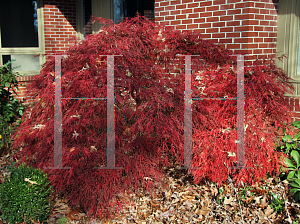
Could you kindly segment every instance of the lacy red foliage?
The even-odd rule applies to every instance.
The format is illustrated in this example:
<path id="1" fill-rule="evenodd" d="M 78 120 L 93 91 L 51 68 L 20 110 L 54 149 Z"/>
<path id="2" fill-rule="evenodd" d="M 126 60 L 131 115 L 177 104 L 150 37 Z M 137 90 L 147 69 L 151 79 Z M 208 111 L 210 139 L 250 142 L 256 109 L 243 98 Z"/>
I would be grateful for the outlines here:
<path id="1" fill-rule="evenodd" d="M 192 97 L 237 97 L 236 57 L 232 56 L 233 52 L 222 48 L 203 38 L 198 34 L 173 30 L 169 27 L 159 26 L 143 17 L 136 17 L 116 25 L 108 20 L 97 18 L 104 25 L 97 34 L 88 36 L 82 41 L 69 48 L 65 53 L 68 57 L 62 60 L 62 97 L 67 98 L 83 97 L 94 98 L 106 97 L 107 57 L 102 55 L 123 55 L 114 58 L 115 96 L 116 167 L 124 167 L 124 170 L 99 170 L 94 167 L 106 166 L 106 101 L 86 101 L 66 100 L 62 101 L 62 111 L 63 131 L 62 135 L 63 155 L 63 167 L 71 167 L 71 170 L 46 170 L 57 192 L 66 193 L 72 206 L 80 205 L 92 215 L 109 216 L 116 212 L 117 202 L 112 199 L 119 193 L 127 191 L 135 191 L 141 186 L 147 186 L 151 194 L 151 182 L 143 177 L 149 177 L 158 182 L 162 175 L 161 166 L 171 166 L 169 158 L 170 153 L 176 156 L 178 163 L 183 164 L 184 102 L 184 58 L 176 54 L 199 55 L 192 58 Z M 231 175 L 238 181 L 242 180 L 247 184 L 265 178 L 266 172 L 277 173 L 280 154 L 274 152 L 274 139 L 276 128 L 289 120 L 288 107 L 283 98 L 285 88 L 292 88 L 287 83 L 288 79 L 283 71 L 271 64 L 245 67 L 245 90 L 246 94 L 245 109 L 245 122 L 248 126 L 246 133 L 246 167 L 255 167 L 241 171 L 227 169 L 235 164 L 236 157 L 228 157 L 228 152 L 236 152 L 236 101 L 193 101 L 193 167 L 202 167 L 192 171 L 197 184 L 205 178 L 222 184 Z M 18 129 L 14 143 L 16 148 L 23 147 L 19 154 L 21 162 L 25 161 L 38 168 L 53 167 L 54 147 L 54 58 L 50 58 L 30 88 L 37 92 L 37 101 L 24 117 L 24 121 Z M 175 78 L 171 77 L 170 72 L 179 69 Z M 223 134 L 221 128 L 230 130 Z M 75 130 L 80 136 L 74 137 Z"/>

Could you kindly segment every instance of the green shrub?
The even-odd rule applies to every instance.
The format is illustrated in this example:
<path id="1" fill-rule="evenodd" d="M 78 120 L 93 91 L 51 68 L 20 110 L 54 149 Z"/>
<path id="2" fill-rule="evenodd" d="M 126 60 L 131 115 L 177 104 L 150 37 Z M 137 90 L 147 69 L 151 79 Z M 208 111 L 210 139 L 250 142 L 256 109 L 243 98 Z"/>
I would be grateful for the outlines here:
<path id="1" fill-rule="evenodd" d="M 32 168 L 23 163 L 18 168 L 14 167 L 10 168 L 11 172 L 10 177 L 5 177 L 5 182 L 0 185 L 0 208 L 2 212 L 2 216 L 1 217 L 3 221 L 11 223 L 23 222 L 25 221 L 31 223 L 29 217 L 35 221 L 45 222 L 48 218 L 50 213 L 51 206 L 50 199 L 50 195 L 52 187 L 53 186 L 47 187 L 49 183 L 46 175 L 42 170 L 38 169 Z"/>
<path id="2" fill-rule="evenodd" d="M 10 91 L 11 90 L 17 95 L 14 89 L 15 88 L 19 90 L 18 86 L 20 85 L 16 78 L 19 74 L 13 72 L 11 66 L 10 67 L 11 62 L 9 62 L 3 66 L 0 66 L 0 150 L 4 147 L 9 147 L 11 142 L 10 136 L 12 135 L 14 131 L 11 125 L 13 123 L 17 120 L 18 117 L 23 115 L 24 108 L 22 104 L 15 97 Z"/>
<path id="3" fill-rule="evenodd" d="M 283 180 L 283 179 L 287 179 L 292 187 L 290 191 L 294 196 L 296 201 L 300 201 L 300 153 L 299 155 L 300 150 L 299 146 L 300 138 L 300 130 L 298 134 L 293 137 L 290 135 L 286 135 L 284 130 L 283 134 L 285 134 L 285 135 L 282 139 L 283 145 L 279 146 L 281 150 L 285 150 L 285 154 L 290 158 L 284 158 L 284 164 L 288 169 L 287 173 L 282 173 L 278 176 Z M 296 121 L 291 124 L 298 129 L 300 129 L 300 121 Z M 283 171 L 283 167 L 282 166 L 281 171 Z M 279 147 L 276 144 L 277 148 Z"/>

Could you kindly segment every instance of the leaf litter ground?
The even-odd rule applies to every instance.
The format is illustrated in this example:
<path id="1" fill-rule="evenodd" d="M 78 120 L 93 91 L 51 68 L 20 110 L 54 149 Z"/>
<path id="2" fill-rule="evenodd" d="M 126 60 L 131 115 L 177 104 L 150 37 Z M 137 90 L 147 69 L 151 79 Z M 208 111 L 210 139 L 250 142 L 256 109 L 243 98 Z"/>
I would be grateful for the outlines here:
<path id="1" fill-rule="evenodd" d="M 71 208 L 68 204 L 67 197 L 63 195 L 52 195 L 52 200 L 55 202 L 50 216 L 47 223 L 58 223 L 59 220 L 66 220 L 70 223 L 136 223 L 140 224 L 153 223 L 257 223 L 292 223 L 300 219 L 300 204 L 296 203 L 289 193 L 289 185 L 287 181 L 282 181 L 278 178 L 268 178 L 262 186 L 257 185 L 249 187 L 234 187 L 230 180 L 220 188 L 213 183 L 205 182 L 198 185 L 193 184 L 193 177 L 184 170 L 170 169 L 165 168 L 166 175 L 161 183 L 153 183 L 156 190 L 156 196 L 152 198 L 145 188 L 141 187 L 138 193 L 127 195 L 117 195 L 115 199 L 120 203 L 116 210 L 116 214 L 114 218 L 107 220 L 94 219 L 90 217 L 80 208 Z M 9 174 L 8 168 L 12 163 L 16 151 L 4 152 L 0 158 L 0 184 L 4 182 L 4 176 Z M 277 195 L 282 204 L 276 203 L 273 195 Z"/>

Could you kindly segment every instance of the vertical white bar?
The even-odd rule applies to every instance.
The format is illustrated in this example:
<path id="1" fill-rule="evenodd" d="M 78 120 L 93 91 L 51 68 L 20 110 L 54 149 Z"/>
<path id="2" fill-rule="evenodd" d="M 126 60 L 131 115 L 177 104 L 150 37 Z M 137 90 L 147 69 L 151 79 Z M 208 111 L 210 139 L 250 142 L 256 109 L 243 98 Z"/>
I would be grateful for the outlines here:
<path id="1" fill-rule="evenodd" d="M 62 167 L 62 119 L 61 98 L 61 59 L 63 55 L 55 55 L 55 103 L 54 124 L 54 167 L 46 167 L 46 169 L 70 169 L 70 167 Z"/>
<path id="2" fill-rule="evenodd" d="M 108 55 L 107 62 L 108 67 L 107 68 L 107 148 L 106 152 L 107 158 L 107 168 L 110 169 L 114 169 L 115 167 L 115 113 L 114 108 L 115 110 L 114 103 L 114 99 L 115 101 L 114 94 L 114 56 L 112 55 Z"/>
<path id="3" fill-rule="evenodd" d="M 192 168 L 192 109 L 191 88 L 191 55 L 185 55 L 185 99 L 184 126 L 184 167 L 189 169 Z"/>
<path id="4" fill-rule="evenodd" d="M 244 89 L 244 56 L 242 55 L 238 55 L 237 58 L 237 70 L 238 68 L 237 75 L 237 167 L 241 169 L 245 167 L 245 147 L 244 143 L 245 139 L 244 118 L 244 106 L 245 102 Z"/>

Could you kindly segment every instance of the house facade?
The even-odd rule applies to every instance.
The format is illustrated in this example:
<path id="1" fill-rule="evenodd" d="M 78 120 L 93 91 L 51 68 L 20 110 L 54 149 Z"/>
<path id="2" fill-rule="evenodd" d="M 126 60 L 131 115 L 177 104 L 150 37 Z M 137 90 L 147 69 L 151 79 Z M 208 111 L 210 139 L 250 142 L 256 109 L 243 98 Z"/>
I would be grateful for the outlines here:
<path id="1" fill-rule="evenodd" d="M 137 12 L 155 21 L 155 23 L 174 27 L 179 30 L 192 30 L 202 34 L 204 38 L 209 39 L 225 48 L 232 49 L 235 53 L 246 54 L 245 59 L 248 65 L 258 58 L 271 58 L 285 54 L 289 58 L 277 62 L 293 80 L 294 85 L 296 89 L 293 95 L 286 94 L 286 99 L 293 107 L 295 120 L 300 120 L 300 25 L 299 20 L 300 16 L 300 0 L 161 0 L 35 0 L 16 0 L 12 1 L 0 0 L 1 5 L 0 12 L 0 64 L 4 64 L 8 61 L 15 60 L 12 65 L 19 73 L 27 75 L 19 78 L 21 84 L 27 85 L 34 80 L 35 75 L 39 73 L 41 66 L 54 51 L 63 52 L 78 39 L 83 39 L 86 35 L 96 32 L 99 28 L 98 24 L 92 24 L 91 15 L 112 19 L 116 24 L 126 17 L 133 17 Z M 24 103 L 33 102 L 33 95 L 24 87 L 20 87 L 19 98 Z M 39 54 L 44 54 L 47 56 L 33 57 Z"/>

